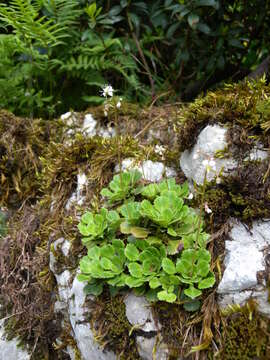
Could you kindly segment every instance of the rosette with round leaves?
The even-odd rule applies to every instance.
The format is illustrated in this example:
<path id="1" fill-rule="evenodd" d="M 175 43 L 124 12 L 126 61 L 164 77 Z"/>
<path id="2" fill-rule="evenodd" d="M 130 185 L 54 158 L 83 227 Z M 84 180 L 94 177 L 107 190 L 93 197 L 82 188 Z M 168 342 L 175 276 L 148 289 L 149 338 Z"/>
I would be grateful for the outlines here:
<path id="1" fill-rule="evenodd" d="M 138 189 L 136 189 L 136 185 L 141 178 L 141 173 L 137 170 L 133 170 L 131 171 L 122 173 L 114 176 L 112 181 L 109 183 L 109 187 L 101 190 L 101 195 L 107 198 L 110 204 L 111 203 L 117 202 L 119 201 L 127 198 L 131 195 L 137 193 Z"/>
<path id="2" fill-rule="evenodd" d="M 164 228 L 168 228 L 169 226 L 182 220 L 182 218 L 186 215 L 187 207 L 184 203 L 183 199 L 179 198 L 174 191 L 166 191 L 160 196 L 156 197 L 153 204 L 148 200 L 143 200 L 141 204 L 141 210 L 140 208 L 141 215 L 146 217 L 150 219 L 154 223 Z"/>

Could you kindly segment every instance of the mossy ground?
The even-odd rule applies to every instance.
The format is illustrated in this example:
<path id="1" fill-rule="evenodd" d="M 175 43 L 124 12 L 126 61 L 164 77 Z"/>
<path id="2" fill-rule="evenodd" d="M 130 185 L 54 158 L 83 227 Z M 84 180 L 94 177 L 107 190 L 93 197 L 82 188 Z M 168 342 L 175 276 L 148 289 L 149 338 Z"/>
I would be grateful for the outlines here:
<path id="1" fill-rule="evenodd" d="M 115 352 L 120 360 L 130 360 L 139 359 L 140 357 L 137 350 L 135 335 L 136 331 L 132 331 L 132 327 L 126 317 L 124 299 L 124 295 L 119 294 L 112 297 L 107 289 L 103 294 L 97 297 L 95 301 L 89 303 L 89 307 L 92 308 L 92 316 L 90 319 L 94 332 L 95 338 L 105 350 L 111 350 Z"/>
<path id="2" fill-rule="evenodd" d="M 33 349 L 33 359 L 65 359 L 61 346 L 55 346 L 55 339 L 60 336 L 67 345 L 72 340 L 62 332 L 60 325 L 61 319 L 55 317 L 53 307 L 56 296 L 55 280 L 49 270 L 48 261 L 51 242 L 62 236 L 71 241 L 71 255 L 67 260 L 56 251 L 59 271 L 63 269 L 76 270 L 78 263 L 78 256 L 84 252 L 78 233 L 76 217 L 87 208 L 98 209 L 100 205 L 99 191 L 111 180 L 114 167 L 121 158 L 134 157 L 138 160 L 147 159 L 162 161 L 175 167 L 180 183 L 184 180 L 183 174 L 179 169 L 179 153 L 193 145 L 199 132 L 206 124 L 221 123 L 229 127 L 227 152 L 238 158 L 239 166 L 233 176 L 224 177 L 220 185 L 209 183 L 204 197 L 214 214 L 206 217 L 207 228 L 213 234 L 210 249 L 214 257 L 213 266 L 217 279 L 221 278 L 224 241 L 229 231 L 228 220 L 232 215 L 251 224 L 251 220 L 270 216 L 270 193 L 269 166 L 267 162 L 245 162 L 245 156 L 256 141 L 260 141 L 265 148 L 269 149 L 270 87 L 261 82 L 255 84 L 241 83 L 211 93 L 187 106 L 182 105 L 143 109 L 125 104 L 119 115 L 121 137 L 112 139 L 86 138 L 80 132 L 68 143 L 66 135 L 68 127 L 61 121 L 51 121 L 20 119 L 4 111 L 0 111 L 0 165 L 1 173 L 0 204 L 12 209 L 7 237 L 0 244 L 2 301 L 4 316 L 11 316 L 5 323 L 9 336 L 17 335 Z M 200 345 L 200 359 L 205 359 L 220 350 L 230 342 L 232 354 L 239 346 L 235 338 L 230 339 L 226 329 L 238 328 L 232 317 L 225 322 L 218 310 L 214 289 L 204 295 L 202 309 L 192 315 L 184 311 L 182 305 L 172 305 L 157 303 L 153 308 L 162 325 L 162 335 L 170 347 L 172 360 L 179 354 L 198 359 L 197 351 L 190 353 L 191 347 Z M 121 358 L 138 359 L 134 336 L 128 336 L 130 326 L 125 318 L 122 297 L 112 298 L 106 293 L 95 302 L 96 316 L 91 320 L 100 341 L 106 348 L 115 350 Z M 84 172 L 89 179 L 84 207 L 73 206 L 70 210 L 64 209 L 68 199 L 76 187 L 78 172 Z M 101 127 L 109 123 L 114 124 L 114 116 L 105 119 L 102 107 L 87 110 L 94 115 Z M 167 149 L 162 160 L 153 150 L 156 143 L 164 145 Z M 251 334 L 266 321 L 256 314 L 256 322 L 251 323 Z M 262 345 L 260 354 L 256 351 L 256 357 L 264 359 L 268 346 Z M 245 317 L 242 313 L 237 321 L 243 326 Z M 236 145 L 239 150 L 235 152 Z"/>
<path id="3" fill-rule="evenodd" d="M 255 359 L 266 360 L 270 358 L 270 319 L 258 314 L 256 308 L 256 304 L 251 301 L 249 301 L 246 306 L 232 308 L 223 315 L 222 320 L 222 346 L 217 359 L 228 360 L 244 360 Z"/>

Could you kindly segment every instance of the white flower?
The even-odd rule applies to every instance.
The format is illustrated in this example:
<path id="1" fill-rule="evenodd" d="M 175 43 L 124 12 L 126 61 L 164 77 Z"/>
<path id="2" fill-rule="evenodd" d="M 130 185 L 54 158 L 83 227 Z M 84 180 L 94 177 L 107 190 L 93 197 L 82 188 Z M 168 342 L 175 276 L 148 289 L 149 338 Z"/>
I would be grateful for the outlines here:
<path id="1" fill-rule="evenodd" d="M 206 168 L 206 171 L 209 172 L 211 170 L 216 170 L 216 163 L 214 159 L 212 158 L 208 159 L 206 159 L 202 161 L 203 166 L 207 167 Z"/>
<path id="2" fill-rule="evenodd" d="M 214 159 L 212 157 L 209 161 L 209 166 L 213 169 L 217 168 L 216 167 L 216 163 Z"/>
<path id="3" fill-rule="evenodd" d="M 221 178 L 219 177 L 216 178 L 216 183 L 219 184 L 221 184 Z"/>
<path id="4" fill-rule="evenodd" d="M 164 146 L 160 145 L 156 145 L 154 150 L 156 154 L 163 155 L 166 150 Z"/>
<path id="5" fill-rule="evenodd" d="M 211 214 L 212 212 L 213 211 L 209 208 L 207 203 L 205 203 L 204 208 L 206 213 Z"/>
<path id="6" fill-rule="evenodd" d="M 194 196 L 193 193 L 189 193 L 189 194 L 187 198 L 188 200 L 192 200 Z"/>
<path id="7" fill-rule="evenodd" d="M 114 90 L 111 85 L 107 85 L 103 87 L 102 92 L 102 96 L 105 97 L 112 97 L 113 95 Z"/>
<path id="8" fill-rule="evenodd" d="M 120 109 L 122 100 L 122 98 L 120 98 L 116 105 L 117 108 Z"/>
<path id="9" fill-rule="evenodd" d="M 205 167 L 209 166 L 209 160 L 206 159 L 202 161 L 202 163 Z"/>

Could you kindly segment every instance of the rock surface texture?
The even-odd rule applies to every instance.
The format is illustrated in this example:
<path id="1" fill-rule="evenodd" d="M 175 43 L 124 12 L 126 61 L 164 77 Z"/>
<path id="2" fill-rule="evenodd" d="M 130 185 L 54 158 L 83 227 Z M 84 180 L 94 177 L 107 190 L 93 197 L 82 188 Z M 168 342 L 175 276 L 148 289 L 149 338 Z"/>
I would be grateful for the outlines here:
<path id="1" fill-rule="evenodd" d="M 19 342 L 15 339 L 10 340 L 12 341 L 7 341 L 4 336 L 3 322 L 4 321 L 0 320 L 0 360 L 30 360 L 31 357 L 29 353 L 17 347 L 18 343 Z"/>
<path id="2" fill-rule="evenodd" d="M 160 324 L 158 324 L 154 321 L 150 306 L 150 305 L 144 297 L 139 297 L 134 295 L 130 292 L 125 299 L 126 310 L 126 314 L 127 318 L 131 325 L 142 330 L 145 334 L 145 336 L 141 335 L 136 337 L 137 348 L 142 360 L 152 360 L 154 348 L 156 348 L 155 357 L 156 360 L 167 360 L 169 352 L 166 346 L 159 337 L 158 332 L 160 328 Z"/>
<path id="3" fill-rule="evenodd" d="M 142 174 L 143 179 L 149 181 L 153 182 L 157 182 L 161 181 L 164 177 L 168 177 L 166 178 L 172 177 L 176 175 L 174 169 L 167 167 L 161 162 L 154 162 L 150 160 L 144 161 L 137 165 L 135 159 L 129 158 L 122 160 L 122 170 L 130 170 L 135 169 L 139 170 Z M 115 168 L 115 172 L 119 172 L 119 167 L 118 164 Z"/>
<path id="4" fill-rule="evenodd" d="M 212 126 L 208 125 L 203 129 L 199 135 L 196 143 L 191 150 L 185 150 L 182 154 L 180 160 L 180 165 L 182 170 L 186 176 L 189 180 L 194 181 L 198 184 L 203 184 L 206 168 L 202 161 L 209 160 L 214 158 L 217 151 L 223 150 L 227 147 L 226 137 L 227 129 L 218 125 L 214 125 Z M 227 171 L 232 169 L 238 164 L 231 158 L 224 159 L 215 159 L 216 169 L 207 173 L 207 180 L 212 181 L 222 168 Z"/>
<path id="5" fill-rule="evenodd" d="M 225 242 L 226 253 L 224 262 L 225 266 L 225 270 L 221 281 L 218 288 L 220 306 L 225 307 L 231 304 L 237 303 L 242 305 L 251 297 L 257 301 L 258 305 L 258 310 L 265 315 L 270 316 L 270 303 L 267 301 L 268 293 L 266 286 L 265 273 L 270 264 L 270 219 L 263 221 L 255 221 L 251 230 L 247 229 L 243 224 L 237 221 L 233 221 L 233 226 L 230 235 L 231 239 Z"/>

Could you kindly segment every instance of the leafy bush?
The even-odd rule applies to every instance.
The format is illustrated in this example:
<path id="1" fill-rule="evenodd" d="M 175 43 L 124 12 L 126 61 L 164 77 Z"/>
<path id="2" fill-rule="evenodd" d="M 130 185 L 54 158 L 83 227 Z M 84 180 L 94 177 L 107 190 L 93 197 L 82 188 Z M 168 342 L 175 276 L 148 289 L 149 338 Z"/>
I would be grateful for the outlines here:
<path id="1" fill-rule="evenodd" d="M 163 0 L 137 1 L 123 0 L 119 1 L 67 0 L 10 0 L 0 6 L 0 106 L 11 110 L 18 114 L 50 116 L 64 112 L 70 108 L 83 109 L 90 103 L 102 103 L 102 98 L 97 95 L 100 87 L 109 82 L 128 100 L 144 101 L 150 100 L 159 95 L 175 97 L 180 94 L 187 97 L 195 96 L 204 88 L 226 79 L 238 79 L 244 76 L 269 53 L 270 13 L 270 3 L 266 0 L 255 0 L 247 2 L 243 0 L 226 1 L 212 0 Z"/>
<path id="2" fill-rule="evenodd" d="M 87 211 L 83 216 L 78 226 L 80 233 L 84 236 L 83 243 L 88 248 L 88 253 L 80 260 L 80 268 L 81 272 L 77 277 L 82 281 L 87 281 L 86 291 L 91 294 L 98 295 L 102 293 L 104 284 L 108 284 L 113 292 L 126 287 L 135 289 L 137 293 L 144 294 L 151 300 L 174 302 L 184 297 L 192 299 L 199 297 L 204 289 L 212 287 L 216 281 L 211 268 L 211 254 L 206 248 L 209 235 L 203 231 L 203 222 L 192 208 L 188 207 L 185 203 L 188 193 L 187 183 L 181 186 L 175 183 L 175 179 L 165 180 L 158 184 L 151 184 L 143 187 L 139 182 L 141 175 L 137 170 L 115 175 L 108 188 L 102 190 L 101 194 L 108 199 L 107 206 L 113 206 L 114 210 L 101 209 L 97 215 Z"/>

